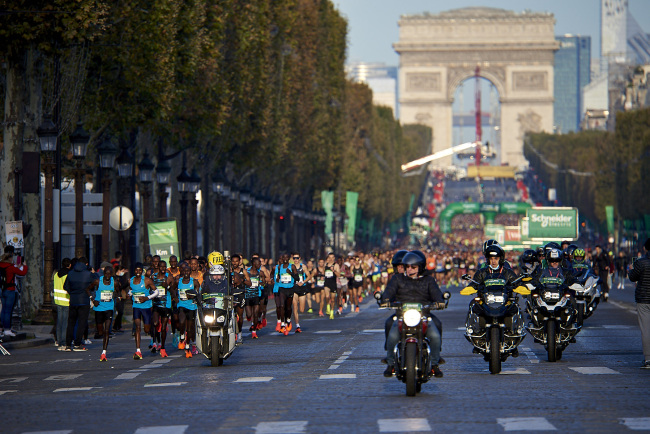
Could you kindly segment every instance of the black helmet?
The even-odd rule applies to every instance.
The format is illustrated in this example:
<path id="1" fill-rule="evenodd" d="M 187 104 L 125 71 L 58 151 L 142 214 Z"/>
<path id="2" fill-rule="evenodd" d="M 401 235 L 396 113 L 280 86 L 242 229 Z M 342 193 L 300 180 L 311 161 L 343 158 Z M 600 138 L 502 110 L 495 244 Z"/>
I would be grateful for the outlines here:
<path id="1" fill-rule="evenodd" d="M 486 255 L 487 248 L 493 245 L 499 246 L 499 244 L 496 240 L 492 239 L 488 239 L 490 240 L 485 241 L 483 245 L 482 251 L 484 256 Z"/>
<path id="2" fill-rule="evenodd" d="M 402 260 L 402 264 L 406 266 L 411 265 L 418 265 L 418 275 L 423 275 L 426 265 L 426 259 L 421 257 L 419 254 L 414 251 L 410 251 L 404 256 Z"/>
<path id="3" fill-rule="evenodd" d="M 574 252 L 574 251 L 579 247 L 574 244 L 570 244 L 564 251 L 565 258 L 570 259 L 571 259 L 572 256 Z"/>
<path id="4" fill-rule="evenodd" d="M 546 257 L 551 249 L 556 249 L 562 251 L 562 250 L 559 244 L 555 242 L 549 242 L 544 247 L 544 251 Z"/>
<path id="5" fill-rule="evenodd" d="M 416 254 L 421 257 L 424 262 L 426 263 L 426 259 L 427 260 L 426 256 L 422 251 L 418 250 L 413 250 L 410 252 Z"/>
<path id="6" fill-rule="evenodd" d="M 505 261 L 505 253 L 503 249 L 497 244 L 494 244 L 486 248 L 485 255 L 486 259 L 488 259 L 492 257 L 498 257 L 499 259 L 499 266 L 503 265 Z M 491 267 L 488 261 L 488 265 L 491 269 Z"/>
<path id="7" fill-rule="evenodd" d="M 539 256 L 545 256 L 545 251 L 543 246 L 541 246 L 537 248 L 536 253 L 539 260 Z"/>
<path id="8" fill-rule="evenodd" d="M 402 264 L 402 261 L 404 257 L 408 252 L 407 250 L 398 250 L 393 256 L 391 260 L 391 264 L 395 267 Z"/>
<path id="9" fill-rule="evenodd" d="M 536 251 L 531 249 L 526 249 L 521 255 L 519 259 L 519 265 L 522 272 L 527 274 L 531 272 L 535 267 L 535 265 L 539 262 Z"/>
<path id="10" fill-rule="evenodd" d="M 556 248 L 549 248 L 546 254 L 546 258 L 547 262 L 561 262 L 562 258 L 563 255 L 561 250 Z"/>

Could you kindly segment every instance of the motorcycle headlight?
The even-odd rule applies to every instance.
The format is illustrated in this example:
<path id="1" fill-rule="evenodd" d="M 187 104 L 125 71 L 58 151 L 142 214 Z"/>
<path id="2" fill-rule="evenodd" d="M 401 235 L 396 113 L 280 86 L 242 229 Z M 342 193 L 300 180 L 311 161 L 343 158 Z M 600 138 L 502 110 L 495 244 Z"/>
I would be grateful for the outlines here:
<path id="1" fill-rule="evenodd" d="M 215 319 L 214 316 L 210 315 L 206 315 L 205 314 L 204 319 L 205 322 L 210 324 L 214 322 Z"/>
<path id="2" fill-rule="evenodd" d="M 218 319 L 216 319 L 218 323 L 222 323 L 225 322 L 225 316 L 223 315 L 220 316 L 216 318 Z"/>
<path id="3" fill-rule="evenodd" d="M 414 309 L 410 309 L 406 311 L 405 310 L 403 317 L 404 324 L 409 327 L 415 327 L 420 321 L 421 317 L 420 312 Z"/>

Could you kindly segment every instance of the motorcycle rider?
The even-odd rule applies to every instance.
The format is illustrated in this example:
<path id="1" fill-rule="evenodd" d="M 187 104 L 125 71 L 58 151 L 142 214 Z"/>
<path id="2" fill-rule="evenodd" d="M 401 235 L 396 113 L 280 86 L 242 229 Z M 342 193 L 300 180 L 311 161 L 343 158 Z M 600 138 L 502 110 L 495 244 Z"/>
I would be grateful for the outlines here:
<path id="1" fill-rule="evenodd" d="M 388 283 L 379 302 L 384 303 L 390 302 L 431 304 L 438 308 L 445 308 L 444 298 L 434 277 L 423 275 L 426 268 L 426 259 L 415 253 L 410 252 L 403 256 L 402 262 L 405 267 L 405 274 L 395 274 Z M 394 373 L 395 356 L 393 350 L 398 343 L 400 338 L 397 321 L 394 321 L 390 329 L 387 340 L 387 367 L 384 373 L 384 377 L 391 377 Z M 441 344 L 441 336 L 437 327 L 428 327 L 426 334 L 430 344 L 432 362 L 440 359 Z M 432 365 L 432 372 L 436 378 L 444 376 L 437 363 Z M 434 317 L 431 313 L 427 313 L 429 317 Z"/>
<path id="2" fill-rule="evenodd" d="M 567 291 L 571 293 L 574 292 L 568 287 L 576 281 L 575 277 L 570 270 L 561 267 L 561 263 L 563 255 L 562 251 L 556 248 L 552 248 L 547 251 L 546 258 L 547 266 L 543 268 L 541 272 L 533 278 L 533 285 L 537 288 L 544 284 L 552 284 L 560 286 L 565 286 Z"/>
<path id="3" fill-rule="evenodd" d="M 526 249 L 521 255 L 519 261 L 520 270 L 523 275 L 533 277 L 541 272 L 541 267 L 537 255 L 536 251 L 531 249 Z"/>

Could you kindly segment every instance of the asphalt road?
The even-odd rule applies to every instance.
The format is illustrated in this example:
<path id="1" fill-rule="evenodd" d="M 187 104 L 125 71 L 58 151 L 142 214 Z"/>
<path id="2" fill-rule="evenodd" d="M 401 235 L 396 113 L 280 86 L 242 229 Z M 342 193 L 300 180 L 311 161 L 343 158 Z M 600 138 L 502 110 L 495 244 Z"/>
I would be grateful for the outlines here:
<path id="1" fill-rule="evenodd" d="M 473 355 L 471 346 L 463 336 L 463 325 L 469 298 L 460 296 L 455 289 L 448 310 L 438 313 L 444 324 L 443 342 L 444 378 L 430 380 L 416 397 L 406 397 L 404 383 L 382 377 L 383 325 L 388 311 L 379 311 L 373 301 L 364 302 L 360 313 L 347 313 L 332 320 L 306 316 L 301 322 L 304 333 L 282 336 L 272 331 L 273 320 L 254 342 L 249 337 L 221 367 L 215 368 L 201 355 L 186 360 L 181 350 L 168 349 L 170 357 L 165 360 L 144 350 L 144 360 L 133 361 L 134 343 L 130 333 L 110 339 L 108 363 L 100 363 L 101 343 L 93 343 L 87 352 L 59 352 L 51 345 L 13 351 L 11 356 L 0 357 L 0 431 L 6 433 L 35 432 L 186 433 L 268 433 L 415 432 L 420 431 L 490 433 L 507 431 L 626 432 L 636 429 L 650 430 L 650 370 L 639 369 L 642 359 L 640 336 L 630 290 L 614 292 L 614 303 L 602 304 L 557 363 L 547 363 L 545 350 L 528 336 L 520 347 L 521 356 L 504 361 L 502 375 L 490 375 L 481 355 Z"/>

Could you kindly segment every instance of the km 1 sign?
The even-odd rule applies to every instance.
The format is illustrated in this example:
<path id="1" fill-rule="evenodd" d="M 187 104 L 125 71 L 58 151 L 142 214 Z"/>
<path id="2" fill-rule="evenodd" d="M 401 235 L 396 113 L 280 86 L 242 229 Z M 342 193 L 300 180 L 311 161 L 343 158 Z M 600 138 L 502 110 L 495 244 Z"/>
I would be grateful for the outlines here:
<path id="1" fill-rule="evenodd" d="M 578 210 L 575 208 L 561 207 L 534 207 L 527 210 L 528 224 L 528 237 L 532 239 L 555 240 L 576 240 L 578 237 Z"/>

